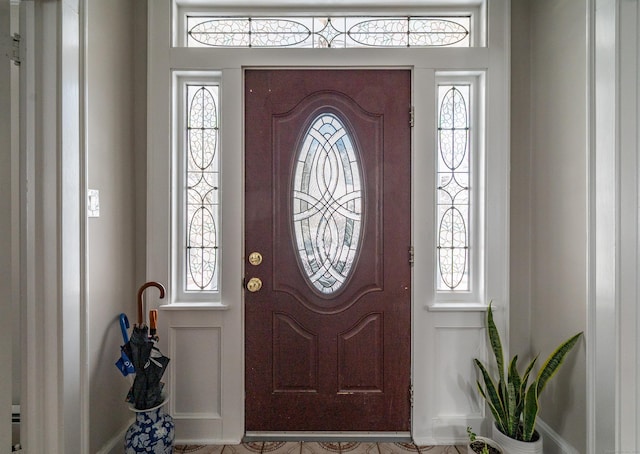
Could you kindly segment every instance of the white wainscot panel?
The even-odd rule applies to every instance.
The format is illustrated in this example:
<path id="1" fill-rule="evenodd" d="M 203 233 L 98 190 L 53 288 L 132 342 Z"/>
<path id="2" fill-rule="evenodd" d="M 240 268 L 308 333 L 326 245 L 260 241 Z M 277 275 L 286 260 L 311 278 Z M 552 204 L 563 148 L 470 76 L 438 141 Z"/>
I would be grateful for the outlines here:
<path id="1" fill-rule="evenodd" d="M 221 412 L 221 327 L 182 327 L 170 327 L 169 336 L 172 366 L 171 394 L 174 419 L 205 419 L 220 418 Z"/>
<path id="2" fill-rule="evenodd" d="M 170 395 L 168 410 L 174 419 L 176 430 L 176 444 L 235 444 L 240 442 L 244 433 L 243 394 L 243 353 L 240 306 L 235 304 L 224 309 L 216 308 L 164 306 L 159 322 L 160 340 L 166 339 L 167 344 L 166 351 L 171 360 L 166 380 Z"/>
<path id="3" fill-rule="evenodd" d="M 473 358 L 483 358 L 485 348 L 484 329 L 479 327 L 437 327 L 434 346 L 434 356 L 437 364 L 436 375 L 437 405 L 439 415 L 446 416 L 465 416 L 474 415 L 481 416 L 481 411 L 474 379 L 476 375 Z"/>
<path id="4" fill-rule="evenodd" d="M 484 405 L 478 394 L 476 383 L 477 374 L 473 359 L 478 358 L 483 361 L 486 357 L 486 350 L 485 329 L 481 326 L 435 326 L 432 348 L 432 356 L 435 360 L 436 366 L 433 371 L 433 398 L 435 406 L 432 423 L 434 437 L 439 440 L 455 441 L 466 438 L 465 428 L 470 425 L 477 431 L 481 428 L 484 417 Z"/>

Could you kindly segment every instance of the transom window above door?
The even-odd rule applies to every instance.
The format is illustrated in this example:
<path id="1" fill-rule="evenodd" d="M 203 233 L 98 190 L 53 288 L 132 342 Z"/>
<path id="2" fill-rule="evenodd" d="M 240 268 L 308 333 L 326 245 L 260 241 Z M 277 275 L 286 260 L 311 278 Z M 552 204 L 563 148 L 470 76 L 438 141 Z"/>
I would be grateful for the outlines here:
<path id="1" fill-rule="evenodd" d="M 471 15 L 460 16 L 407 16 L 385 17 L 373 16 L 265 17 L 186 16 L 186 47 L 211 47 L 266 48 L 270 47 L 319 48 L 398 47 L 469 47 L 471 42 L 470 31 Z"/>
<path id="2" fill-rule="evenodd" d="M 337 48 L 465 48 L 486 46 L 486 21 L 487 9 L 486 0 L 457 0 L 450 2 L 427 0 L 419 1 L 415 0 L 387 2 L 377 0 L 366 2 L 331 1 L 323 2 L 321 10 L 314 1 L 298 1 L 284 9 L 277 2 L 244 0 L 173 0 L 172 31 L 173 47 L 216 48 L 235 48 L 239 49 L 260 48 L 318 49 Z"/>

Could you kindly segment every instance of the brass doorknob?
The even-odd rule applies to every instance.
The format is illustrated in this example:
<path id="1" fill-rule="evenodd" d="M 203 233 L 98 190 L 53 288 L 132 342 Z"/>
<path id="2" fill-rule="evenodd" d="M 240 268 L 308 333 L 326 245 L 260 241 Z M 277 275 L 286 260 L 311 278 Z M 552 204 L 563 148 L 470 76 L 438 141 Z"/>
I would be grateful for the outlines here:
<path id="1" fill-rule="evenodd" d="M 248 282 L 246 286 L 247 290 L 250 292 L 254 293 L 259 291 L 262 287 L 262 280 L 256 277 L 252 277 Z"/>

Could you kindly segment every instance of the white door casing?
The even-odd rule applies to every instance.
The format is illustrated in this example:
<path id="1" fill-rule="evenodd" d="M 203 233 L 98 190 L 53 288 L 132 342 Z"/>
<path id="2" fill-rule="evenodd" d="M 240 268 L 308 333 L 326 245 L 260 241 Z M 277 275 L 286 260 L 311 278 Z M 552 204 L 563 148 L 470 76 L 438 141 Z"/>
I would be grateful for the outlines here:
<path id="1" fill-rule="evenodd" d="M 85 213 L 81 149 L 80 66 L 80 1 L 35 2 L 23 0 L 20 4 L 21 58 L 20 83 L 20 278 L 22 381 L 21 392 L 21 443 L 26 452 L 86 452 L 88 420 L 86 413 L 88 391 L 83 353 L 88 333 L 83 326 L 84 236 L 83 220 Z"/>
<path id="2" fill-rule="evenodd" d="M 487 303 L 494 300 L 497 321 L 506 340 L 508 313 L 508 248 L 509 88 L 509 12 L 508 1 L 492 0 L 488 18 L 488 47 L 460 48 L 451 56 L 439 49 L 356 49 L 323 52 L 300 49 L 188 49 L 170 46 L 172 20 L 178 20 L 169 0 L 149 3 L 148 197 L 147 279 L 169 284 L 169 303 L 161 307 L 161 339 L 166 340 L 166 352 L 173 362 L 169 372 L 170 408 L 175 420 L 178 442 L 238 442 L 244 434 L 243 306 L 241 280 L 243 273 L 243 149 L 242 74 L 245 67 L 399 67 L 412 69 L 416 126 L 413 131 L 412 224 L 414 251 L 412 310 L 412 360 L 413 394 L 412 437 L 419 444 L 442 444 L 465 441 L 467 424 L 486 432 L 484 407 L 477 398 L 472 357 L 485 357 L 484 315 Z M 483 231 L 486 254 L 483 263 L 485 271 L 484 290 L 477 301 L 447 302 L 438 300 L 428 278 L 433 272 L 433 227 L 434 223 L 433 196 L 435 184 L 433 154 L 422 150 L 433 150 L 435 142 L 435 83 L 443 68 L 461 75 L 479 76 L 485 87 L 484 112 L 492 121 L 486 128 L 482 144 L 488 151 L 485 163 L 485 215 L 492 225 Z M 221 167 L 223 262 L 221 302 L 212 303 L 184 303 L 174 299 L 169 261 L 172 235 L 169 221 L 171 210 L 171 144 L 178 140 L 171 133 L 172 72 L 215 72 L 221 75 Z"/>
<path id="3" fill-rule="evenodd" d="M 3 289 L 0 296 L 0 343 L 3 347 L 0 352 L 0 364 L 5 365 L 0 372 L 0 387 L 4 390 L 0 399 L 0 414 L 2 418 L 0 425 L 0 446 L 7 447 L 11 445 L 11 421 L 10 417 L 13 385 L 12 368 L 6 365 L 13 365 L 12 333 L 13 309 L 12 256 L 13 215 L 6 215 L 12 212 L 12 176 L 12 122 L 11 118 L 12 110 L 6 106 L 11 106 L 11 62 L 3 55 L 1 59 L 0 70 L 0 106 L 4 106 L 0 111 L 0 141 L 3 145 L 0 149 L 0 212 L 4 214 L 0 219 L 0 289 Z M 0 0 L 0 7 L 0 39 L 4 43 L 9 39 L 10 21 L 10 0 Z"/>

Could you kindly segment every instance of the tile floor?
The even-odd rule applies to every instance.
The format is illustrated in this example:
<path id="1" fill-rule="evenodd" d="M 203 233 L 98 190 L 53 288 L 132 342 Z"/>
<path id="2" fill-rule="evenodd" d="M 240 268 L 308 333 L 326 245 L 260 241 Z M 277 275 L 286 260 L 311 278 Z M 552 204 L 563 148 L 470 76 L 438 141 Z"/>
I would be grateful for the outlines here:
<path id="1" fill-rule="evenodd" d="M 237 445 L 214 446 L 192 445 L 180 445 L 175 447 L 174 453 L 179 454 L 310 454 L 443 454 L 464 454 L 467 448 L 463 446 L 417 446 L 412 443 L 385 443 L 363 442 L 279 442 L 275 441 L 257 442 L 253 441 Z"/>

